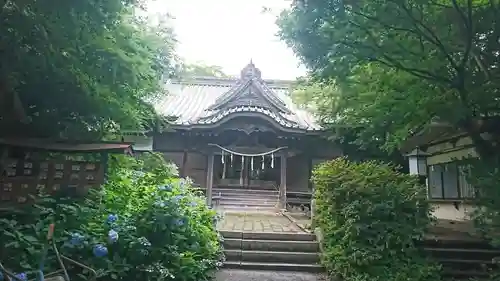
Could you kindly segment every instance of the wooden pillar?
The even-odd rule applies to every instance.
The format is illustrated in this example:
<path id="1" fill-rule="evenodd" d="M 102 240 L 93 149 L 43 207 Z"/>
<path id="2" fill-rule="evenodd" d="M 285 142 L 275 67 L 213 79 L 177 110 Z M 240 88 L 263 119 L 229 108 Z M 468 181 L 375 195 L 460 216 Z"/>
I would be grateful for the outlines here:
<path id="1" fill-rule="evenodd" d="M 244 184 L 244 177 L 245 165 L 244 160 L 245 162 L 244 156 L 241 156 L 242 158 L 240 163 L 238 164 L 241 165 L 240 176 L 240 186 L 243 186 Z"/>
<path id="2" fill-rule="evenodd" d="M 250 184 L 250 164 L 251 158 L 247 157 L 245 158 L 244 169 L 244 173 L 245 171 L 243 182 L 244 182 L 244 186 L 247 186 L 247 188 Z"/>
<path id="3" fill-rule="evenodd" d="M 279 197 L 279 207 L 282 209 L 286 209 L 287 200 L 286 195 L 286 180 L 287 176 L 286 172 L 287 168 L 287 156 L 285 153 L 281 155 L 280 160 L 280 176 Z"/>
<path id="4" fill-rule="evenodd" d="M 180 169 L 180 176 L 182 177 L 186 177 L 186 167 L 188 158 L 188 154 L 187 150 L 184 150 L 183 153 L 182 159 L 182 163 Z"/>
<path id="5" fill-rule="evenodd" d="M 214 164 L 214 156 L 213 152 L 208 153 L 207 161 L 208 159 L 207 168 L 206 186 L 206 190 L 207 204 L 208 206 L 212 206 L 212 188 L 213 184 Z"/>

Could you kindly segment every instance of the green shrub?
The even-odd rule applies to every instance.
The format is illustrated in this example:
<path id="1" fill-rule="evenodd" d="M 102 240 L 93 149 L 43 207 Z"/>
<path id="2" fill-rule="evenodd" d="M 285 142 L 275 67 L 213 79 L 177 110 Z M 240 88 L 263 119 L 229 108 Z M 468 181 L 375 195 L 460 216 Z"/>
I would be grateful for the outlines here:
<path id="1" fill-rule="evenodd" d="M 171 172 L 160 164 L 159 167 L 143 169 L 148 163 L 118 156 L 111 164 L 111 174 L 100 192 L 94 192 L 83 202 L 56 202 L 52 199 L 45 198 L 41 204 L 30 210 L 39 222 L 32 220 L 18 223 L 19 217 L 15 217 L 2 221 L 0 227 L 6 227 L 0 234 L 1 241 L 8 241 L 2 252 L 2 261 L 8 268 L 20 272 L 35 268 L 47 225 L 52 222 L 56 222 L 56 235 L 61 246 L 61 252 L 97 270 L 100 280 L 163 280 L 196 281 L 209 279 L 212 273 L 220 264 L 223 257 L 219 234 L 216 230 L 214 222 L 217 218 L 216 212 L 206 207 L 205 199 L 194 195 L 188 180 L 172 177 Z M 53 260 L 47 264 L 48 271 L 57 268 Z M 27 253 L 22 255 L 15 255 L 16 252 Z"/>
<path id="2" fill-rule="evenodd" d="M 469 158 L 467 159 L 461 159 L 459 163 L 462 165 L 471 167 L 469 168 L 466 175 L 468 182 L 475 187 L 476 196 L 474 199 L 475 203 L 481 208 L 475 208 L 471 215 L 475 222 L 478 230 L 482 232 L 481 234 L 496 247 L 500 246 L 500 188 L 498 188 L 500 184 L 500 169 L 498 169 L 499 165 L 490 163 L 477 158 Z"/>
<path id="3" fill-rule="evenodd" d="M 402 280 L 439 280 L 438 268 L 428 261 L 420 250 L 415 245 L 415 240 L 422 240 L 425 232 L 431 221 L 429 208 L 424 187 L 419 185 L 414 177 L 395 172 L 392 166 L 375 162 L 365 162 L 359 163 L 351 162 L 342 158 L 320 164 L 314 171 L 312 179 L 315 185 L 314 197 L 316 201 L 315 223 L 322 231 L 324 238 L 322 242 L 323 253 L 322 262 L 330 274 L 344 280 L 369 281 L 379 280 L 383 281 Z"/>

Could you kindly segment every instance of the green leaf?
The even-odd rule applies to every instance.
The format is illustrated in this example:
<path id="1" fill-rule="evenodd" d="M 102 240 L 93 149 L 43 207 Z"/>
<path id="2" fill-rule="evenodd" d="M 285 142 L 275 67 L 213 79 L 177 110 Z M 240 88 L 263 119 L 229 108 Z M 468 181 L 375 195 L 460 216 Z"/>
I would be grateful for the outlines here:
<path id="1" fill-rule="evenodd" d="M 31 243 L 36 243 L 40 241 L 36 238 L 36 237 L 28 235 L 23 235 L 22 238 L 28 242 Z"/>

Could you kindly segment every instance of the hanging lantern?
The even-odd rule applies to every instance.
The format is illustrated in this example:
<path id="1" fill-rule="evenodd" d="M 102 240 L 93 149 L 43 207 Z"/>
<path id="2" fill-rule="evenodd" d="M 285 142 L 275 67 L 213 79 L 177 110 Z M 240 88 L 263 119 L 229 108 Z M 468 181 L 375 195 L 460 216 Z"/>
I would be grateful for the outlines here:
<path id="1" fill-rule="evenodd" d="M 252 172 L 254 169 L 254 157 L 251 157 L 251 161 L 250 166 L 252 168 L 250 168 Z"/>
<path id="2" fill-rule="evenodd" d="M 272 153 L 271 156 L 271 168 L 274 168 L 274 153 Z"/>
<path id="3" fill-rule="evenodd" d="M 262 155 L 261 168 L 261 170 L 264 170 L 265 168 L 265 157 L 266 156 Z"/>
<path id="4" fill-rule="evenodd" d="M 234 154 L 230 153 L 230 164 L 231 168 L 233 164 L 233 155 Z"/>
<path id="5" fill-rule="evenodd" d="M 225 156 L 224 151 L 223 149 L 221 152 L 221 163 L 224 164 L 225 164 L 225 158 L 224 160 Z"/>
<path id="6" fill-rule="evenodd" d="M 413 175 L 423 176 L 427 176 L 427 157 L 430 155 L 419 148 L 418 147 L 413 150 L 413 151 L 406 155 L 407 158 L 408 156 L 410 174 Z"/>

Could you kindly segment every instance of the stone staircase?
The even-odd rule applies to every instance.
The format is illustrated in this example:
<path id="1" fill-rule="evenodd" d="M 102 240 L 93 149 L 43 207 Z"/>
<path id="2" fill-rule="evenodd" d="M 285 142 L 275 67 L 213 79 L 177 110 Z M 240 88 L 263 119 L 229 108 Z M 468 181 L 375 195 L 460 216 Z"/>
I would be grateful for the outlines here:
<path id="1" fill-rule="evenodd" d="M 304 233 L 238 232 L 236 231 L 222 231 L 226 257 L 225 267 L 252 270 L 285 271 L 322 272 L 322 268 L 319 264 L 319 247 L 314 234 Z"/>
<path id="2" fill-rule="evenodd" d="M 275 211 L 279 198 L 278 190 L 274 188 L 254 186 L 250 187 L 243 187 L 239 186 L 235 187 L 231 186 L 222 186 L 213 187 L 212 194 L 213 205 L 220 209 L 231 211 L 229 210 L 248 211 Z"/>
<path id="3" fill-rule="evenodd" d="M 499 269 L 498 264 L 494 263 L 500 256 L 500 249 L 493 247 L 482 241 L 469 241 L 449 239 L 447 240 L 429 240 L 423 242 L 423 247 L 427 254 L 439 263 L 442 267 L 443 278 L 447 278 L 455 280 L 468 280 L 476 278 L 479 279 L 488 279 L 490 271 Z"/>

